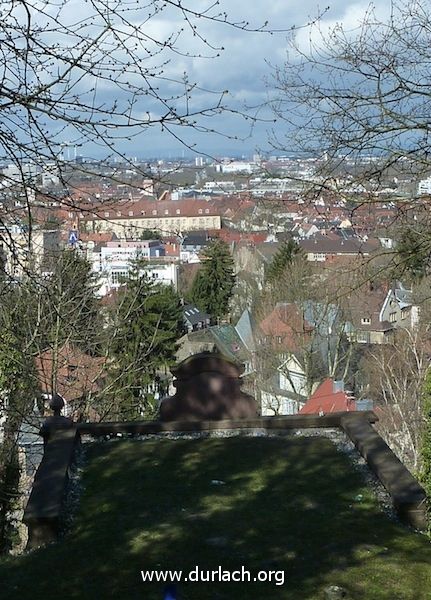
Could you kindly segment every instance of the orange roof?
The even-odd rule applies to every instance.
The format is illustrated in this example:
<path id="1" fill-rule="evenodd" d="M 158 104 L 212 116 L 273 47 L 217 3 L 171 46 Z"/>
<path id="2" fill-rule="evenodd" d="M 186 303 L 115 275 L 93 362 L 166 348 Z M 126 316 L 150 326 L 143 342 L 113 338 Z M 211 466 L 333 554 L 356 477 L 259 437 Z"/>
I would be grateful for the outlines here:
<path id="1" fill-rule="evenodd" d="M 87 242 L 92 241 L 96 243 L 102 243 L 111 241 L 116 237 L 114 233 L 110 232 L 94 232 L 90 233 L 82 232 L 78 235 L 81 242 Z"/>
<path id="2" fill-rule="evenodd" d="M 272 338 L 272 343 L 275 348 L 292 352 L 298 351 L 304 341 L 304 335 L 307 339 L 313 330 L 313 326 L 307 321 L 303 317 L 302 311 L 293 303 L 279 303 L 273 310 L 259 325 L 261 332 L 267 337 Z"/>
<path id="3" fill-rule="evenodd" d="M 83 352 L 71 344 L 67 342 L 58 350 L 56 370 L 54 374 L 54 352 L 50 349 L 36 356 L 36 367 L 42 392 L 49 394 L 58 393 L 68 402 L 79 399 L 89 393 L 99 391 L 100 387 L 100 380 L 104 375 L 106 359 L 99 357 L 93 357 Z"/>
<path id="4" fill-rule="evenodd" d="M 322 383 L 310 397 L 299 413 L 304 414 L 324 414 L 338 412 L 352 411 L 356 410 L 356 402 L 343 391 L 334 392 L 334 381 L 329 378 Z"/>
<path id="5" fill-rule="evenodd" d="M 167 242 L 163 241 L 163 245 L 165 250 L 165 255 L 169 257 L 174 257 L 179 258 L 180 254 L 180 245 L 178 241 L 176 242 Z"/>
<path id="6" fill-rule="evenodd" d="M 212 202 L 204 200 L 188 199 L 183 199 L 175 201 L 167 200 L 158 201 L 145 199 L 133 200 L 114 200 L 110 199 L 105 202 L 98 200 L 94 202 L 83 202 L 77 203 L 77 210 L 81 211 L 83 220 L 98 218 L 103 219 L 130 219 L 137 218 L 150 217 L 203 216 L 219 216 L 221 213 L 220 209 Z"/>

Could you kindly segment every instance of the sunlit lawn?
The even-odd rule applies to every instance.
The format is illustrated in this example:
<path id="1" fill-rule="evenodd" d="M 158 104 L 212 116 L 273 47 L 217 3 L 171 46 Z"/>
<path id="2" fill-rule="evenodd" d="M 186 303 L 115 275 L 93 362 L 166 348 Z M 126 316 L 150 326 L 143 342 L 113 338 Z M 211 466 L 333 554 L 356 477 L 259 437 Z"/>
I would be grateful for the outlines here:
<path id="1" fill-rule="evenodd" d="M 425 537 L 411 532 L 388 519 L 379 509 L 372 494 L 344 456 L 326 438 L 258 438 L 236 437 L 221 439 L 106 442 L 88 445 L 83 494 L 73 530 L 58 544 L 0 564 L 0 597 L 20 600 L 95 599 L 115 598 L 152 600 L 163 599 L 163 584 L 143 584 L 140 571 L 146 569 L 172 569 L 188 571 L 197 565 L 201 569 L 240 569 L 243 564 L 255 576 L 259 570 L 283 571 L 284 585 L 258 583 L 182 583 L 178 585 L 178 599 L 223 599 L 325 599 L 324 589 L 332 585 L 342 586 L 350 599 L 384 600 L 431 600 L 431 546 Z"/>

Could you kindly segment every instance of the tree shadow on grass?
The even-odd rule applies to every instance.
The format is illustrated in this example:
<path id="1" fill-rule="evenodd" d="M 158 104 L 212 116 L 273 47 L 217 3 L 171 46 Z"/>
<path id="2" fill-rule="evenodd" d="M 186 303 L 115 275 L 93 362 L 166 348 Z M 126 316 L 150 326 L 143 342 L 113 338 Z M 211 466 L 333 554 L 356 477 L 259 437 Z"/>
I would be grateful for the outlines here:
<path id="1" fill-rule="evenodd" d="M 94 599 L 115 598 L 155 600 L 163 598 L 163 583 L 142 583 L 141 570 L 189 570 L 197 566 L 202 570 L 226 569 L 231 571 L 245 567 L 254 578 L 261 570 L 283 572 L 284 584 L 256 582 L 246 583 L 182 583 L 178 585 L 179 599 L 324 599 L 324 589 L 331 585 L 341 586 L 351 599 L 425 600 L 431 598 L 431 547 L 426 539 L 389 520 L 378 507 L 371 492 L 345 456 L 326 438 L 289 437 L 282 438 L 218 438 L 191 440 L 123 441 L 90 445 L 83 483 L 84 491 L 73 531 L 58 543 L 0 565 L 0 598 L 33 599 Z"/>

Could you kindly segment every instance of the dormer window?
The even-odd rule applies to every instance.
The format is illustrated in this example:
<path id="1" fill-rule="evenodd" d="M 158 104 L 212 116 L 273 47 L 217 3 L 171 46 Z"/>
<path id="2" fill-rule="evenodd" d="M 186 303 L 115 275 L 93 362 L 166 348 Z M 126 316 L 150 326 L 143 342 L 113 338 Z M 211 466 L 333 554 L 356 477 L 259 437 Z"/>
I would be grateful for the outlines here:
<path id="1" fill-rule="evenodd" d="M 153 210 L 152 213 L 152 215 L 155 215 L 153 216 L 157 215 L 157 210 Z"/>
<path id="2" fill-rule="evenodd" d="M 363 325 L 367 325 L 371 324 L 371 318 L 365 317 L 361 319 L 361 324 Z"/>
<path id="3" fill-rule="evenodd" d="M 133 214 L 133 211 L 129 211 L 128 214 L 129 216 L 133 216 L 134 212 Z"/>
<path id="4" fill-rule="evenodd" d="M 75 365 L 69 365 L 71 364 L 67 365 L 67 374 L 66 378 L 67 382 L 72 382 L 77 381 L 77 366 Z"/>

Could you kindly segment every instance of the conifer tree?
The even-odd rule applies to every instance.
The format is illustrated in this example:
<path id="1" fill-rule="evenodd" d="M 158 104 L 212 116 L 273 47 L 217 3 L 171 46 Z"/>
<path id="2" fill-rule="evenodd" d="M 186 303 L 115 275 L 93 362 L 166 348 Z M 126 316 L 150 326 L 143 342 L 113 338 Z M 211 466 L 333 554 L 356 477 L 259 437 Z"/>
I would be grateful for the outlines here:
<path id="1" fill-rule="evenodd" d="M 298 257 L 302 257 L 304 253 L 300 246 L 294 240 L 290 240 L 283 243 L 274 256 L 270 265 L 267 271 L 266 278 L 269 283 L 276 283 L 283 275 L 285 271 L 293 262 Z"/>
<path id="2" fill-rule="evenodd" d="M 95 277 L 89 262 L 73 250 L 65 249 L 59 255 L 54 262 L 52 274 L 45 281 L 36 283 L 36 293 L 40 296 L 41 312 L 41 323 L 39 345 L 40 349 L 56 347 L 67 341 L 78 347 L 83 351 L 92 354 L 98 354 L 102 324 L 99 303 L 95 293 Z"/>
<path id="3" fill-rule="evenodd" d="M 157 391 L 160 371 L 166 370 L 175 363 L 175 354 L 177 347 L 177 341 L 181 335 L 183 326 L 180 298 L 173 288 L 152 280 L 142 271 L 141 264 L 137 263 L 120 294 L 120 300 L 112 324 L 112 339 L 110 352 L 111 366 L 109 373 L 108 390 L 109 394 L 108 411 L 117 418 L 125 420 L 153 416 L 155 412 L 154 392 Z"/>
<path id="4" fill-rule="evenodd" d="M 218 239 L 211 243 L 203 253 L 203 265 L 201 269 L 194 280 L 191 292 L 191 299 L 200 309 L 206 311 L 212 316 L 220 318 L 226 315 L 229 310 L 229 304 L 235 283 L 234 266 L 234 262 L 227 244 L 222 240 Z"/>

